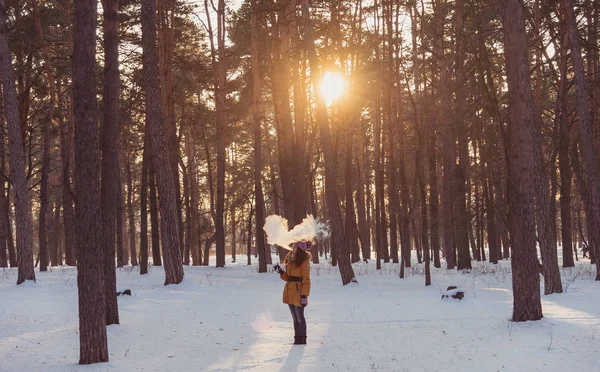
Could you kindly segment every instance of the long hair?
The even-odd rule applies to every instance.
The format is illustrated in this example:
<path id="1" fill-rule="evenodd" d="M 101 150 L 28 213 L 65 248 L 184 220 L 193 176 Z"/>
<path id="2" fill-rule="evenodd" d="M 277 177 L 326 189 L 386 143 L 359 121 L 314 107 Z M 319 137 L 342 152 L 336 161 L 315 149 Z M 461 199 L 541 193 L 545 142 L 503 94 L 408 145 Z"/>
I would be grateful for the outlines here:
<path id="1" fill-rule="evenodd" d="M 286 255 L 285 262 L 287 264 L 295 264 L 297 268 L 298 267 L 299 267 L 310 259 L 310 253 L 301 249 L 296 249 L 296 252 L 292 251 Z"/>
<path id="2" fill-rule="evenodd" d="M 303 263 L 309 260 L 309 253 L 304 250 L 300 249 L 297 249 L 295 257 L 294 263 L 296 266 L 297 267 L 301 266 Z"/>

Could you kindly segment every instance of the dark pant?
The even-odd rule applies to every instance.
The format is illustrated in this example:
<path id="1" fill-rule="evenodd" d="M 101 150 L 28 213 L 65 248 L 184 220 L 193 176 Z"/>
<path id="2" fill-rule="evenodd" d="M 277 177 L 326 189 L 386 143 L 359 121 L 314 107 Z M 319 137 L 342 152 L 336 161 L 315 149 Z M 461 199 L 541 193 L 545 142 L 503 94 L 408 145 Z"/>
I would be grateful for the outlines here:
<path id="1" fill-rule="evenodd" d="M 304 315 L 304 307 L 297 306 L 293 305 L 289 305 L 290 310 L 293 318 L 295 335 L 298 336 L 306 336 L 306 321 Z"/>

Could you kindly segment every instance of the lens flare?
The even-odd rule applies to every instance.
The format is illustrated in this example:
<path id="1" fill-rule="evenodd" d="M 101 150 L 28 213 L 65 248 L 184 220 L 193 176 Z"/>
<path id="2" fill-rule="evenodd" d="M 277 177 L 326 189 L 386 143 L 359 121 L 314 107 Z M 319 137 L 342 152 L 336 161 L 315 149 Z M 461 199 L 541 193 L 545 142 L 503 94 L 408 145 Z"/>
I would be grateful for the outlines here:
<path id="1" fill-rule="evenodd" d="M 346 82 L 344 78 L 339 74 L 331 72 L 326 72 L 323 77 L 320 87 L 321 94 L 322 94 L 326 101 L 326 104 L 329 106 L 341 96 L 344 92 L 346 88 Z"/>

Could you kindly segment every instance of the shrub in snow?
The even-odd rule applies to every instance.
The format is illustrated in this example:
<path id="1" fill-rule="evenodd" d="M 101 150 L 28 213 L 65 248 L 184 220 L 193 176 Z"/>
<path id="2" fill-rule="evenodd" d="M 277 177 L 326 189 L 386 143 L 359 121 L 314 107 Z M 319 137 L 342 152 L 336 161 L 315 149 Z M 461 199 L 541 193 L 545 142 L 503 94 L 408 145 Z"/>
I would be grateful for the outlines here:
<path id="1" fill-rule="evenodd" d="M 442 294 L 442 299 L 452 297 L 452 298 L 462 300 L 463 297 L 464 299 L 464 291 L 463 291 L 459 289 L 455 286 L 448 286 L 447 290 Z"/>

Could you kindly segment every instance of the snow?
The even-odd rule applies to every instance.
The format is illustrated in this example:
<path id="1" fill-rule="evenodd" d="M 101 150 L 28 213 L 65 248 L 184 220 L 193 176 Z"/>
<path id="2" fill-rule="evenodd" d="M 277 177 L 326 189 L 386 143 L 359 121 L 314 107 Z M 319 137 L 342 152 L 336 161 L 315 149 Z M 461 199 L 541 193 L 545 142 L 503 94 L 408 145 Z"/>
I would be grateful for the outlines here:
<path id="1" fill-rule="evenodd" d="M 308 324 L 308 346 L 293 346 L 293 329 L 288 308 L 281 301 L 283 283 L 275 273 L 258 274 L 256 266 L 245 266 L 246 256 L 238 256 L 236 265 L 229 263 L 225 269 L 210 267 L 185 267 L 186 279 L 181 285 L 163 286 L 163 273 L 161 267 L 151 267 L 149 275 L 140 276 L 135 268 L 119 269 L 117 273 L 118 290 L 131 289 L 134 296 L 118 296 L 121 324 L 108 327 L 110 362 L 88 366 L 77 366 L 79 352 L 76 275 L 75 268 L 53 268 L 48 273 L 36 273 L 38 282 L 16 287 L 16 269 L 0 269 L 0 371 L 479 371 L 599 371 L 596 356 L 600 350 L 600 283 L 594 281 L 594 267 L 587 262 L 561 272 L 567 292 L 543 297 L 544 318 L 538 322 L 515 323 L 509 321 L 512 310 L 510 263 L 506 260 L 497 265 L 474 262 L 474 269 L 467 273 L 432 268 L 433 286 L 424 287 L 423 266 L 418 264 L 406 269 L 407 279 L 398 279 L 398 264 L 385 264 L 380 271 L 375 270 L 375 263 L 356 263 L 354 268 L 359 283 L 342 287 L 337 269 L 326 264 L 312 265 L 312 290 L 306 313 Z M 441 299 L 441 295 L 450 284 L 466 292 L 463 300 Z"/>

